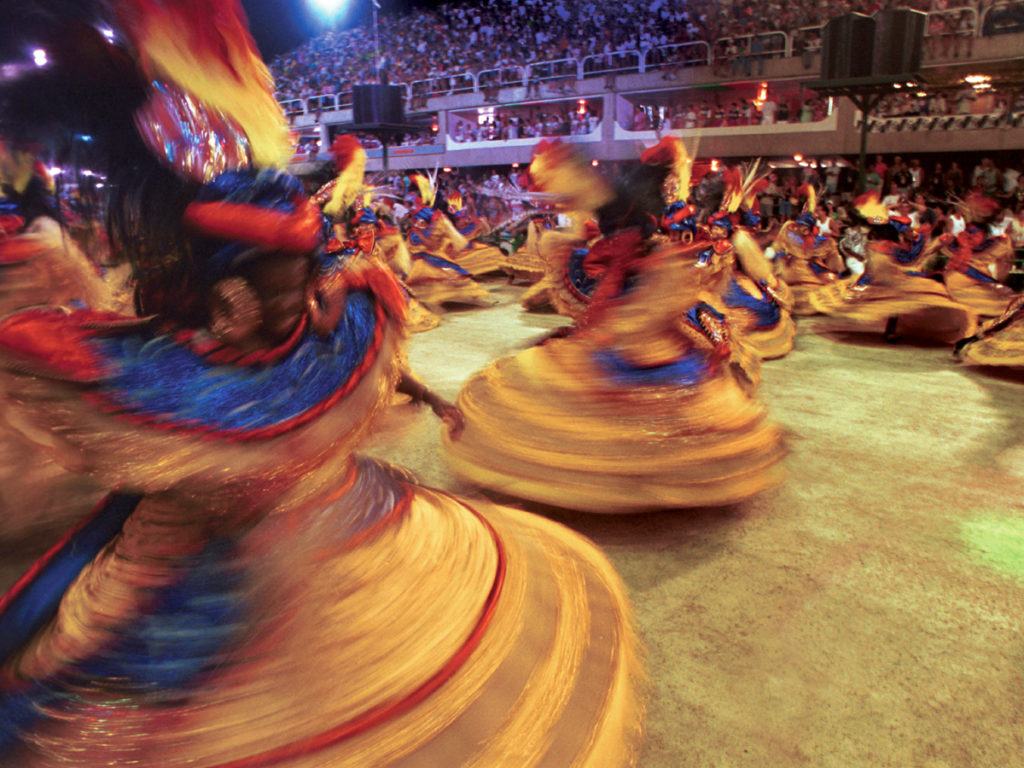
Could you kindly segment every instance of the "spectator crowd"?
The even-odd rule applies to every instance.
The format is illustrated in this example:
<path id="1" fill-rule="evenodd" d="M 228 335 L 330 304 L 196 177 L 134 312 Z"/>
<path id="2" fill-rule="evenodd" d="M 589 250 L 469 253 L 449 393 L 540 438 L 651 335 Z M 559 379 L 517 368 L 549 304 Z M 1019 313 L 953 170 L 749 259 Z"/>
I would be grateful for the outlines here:
<path id="1" fill-rule="evenodd" d="M 522 83 L 524 67 L 530 63 L 590 58 L 585 70 L 598 72 L 611 67 L 622 52 L 639 52 L 679 43 L 703 42 L 715 47 L 715 59 L 746 74 L 763 65 L 763 58 L 782 55 L 781 37 L 764 34 L 776 30 L 794 34 L 794 54 L 811 57 L 821 46 L 819 26 L 828 18 L 853 11 L 870 14 L 887 7 L 904 7 L 943 12 L 931 32 L 943 32 L 938 46 L 964 46 L 964 54 L 969 56 L 969 42 L 956 42 L 974 29 L 975 15 L 995 0 L 736 0 L 729 2 L 708 0 L 481 0 L 465 4 L 441 4 L 430 10 L 416 9 L 400 14 L 382 13 L 379 22 L 381 61 L 376 61 L 373 30 L 364 26 L 326 32 L 270 63 L 281 100 L 349 92 L 352 85 L 377 81 L 377 71 L 385 71 L 390 82 L 436 82 L 453 91 L 471 87 L 471 80 L 460 75 L 483 72 L 481 86 Z M 682 60 L 659 54 L 662 62 L 684 64 Z"/>
<path id="2" fill-rule="evenodd" d="M 478 115 L 472 112 L 470 118 L 463 118 L 457 112 L 450 115 L 449 133 L 455 142 L 501 141 L 531 138 L 591 134 L 600 127 L 601 117 L 585 102 L 578 104 L 573 102 L 566 104 L 545 104 L 539 107 L 517 107 L 496 109 L 490 114 Z"/>

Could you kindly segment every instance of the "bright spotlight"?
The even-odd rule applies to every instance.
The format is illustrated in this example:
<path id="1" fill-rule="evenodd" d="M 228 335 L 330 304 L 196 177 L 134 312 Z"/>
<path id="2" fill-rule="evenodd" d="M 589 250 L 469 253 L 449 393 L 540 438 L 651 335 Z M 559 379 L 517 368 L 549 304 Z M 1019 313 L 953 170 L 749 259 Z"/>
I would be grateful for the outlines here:
<path id="1" fill-rule="evenodd" d="M 63 169 L 59 167 L 55 166 L 47 169 L 49 174 L 52 176 L 57 176 L 63 174 Z"/>
<path id="2" fill-rule="evenodd" d="M 109 42 L 114 42 L 115 36 L 113 29 L 108 27 L 101 27 L 99 30 L 104 37 Z"/>
<path id="3" fill-rule="evenodd" d="M 307 0 L 312 7 L 319 15 L 328 20 L 332 20 L 338 16 L 345 6 L 346 0 Z"/>
<path id="4" fill-rule="evenodd" d="M 47 66 L 48 61 L 47 54 L 45 50 L 46 49 L 38 48 L 33 50 L 32 54 L 35 65 L 39 67 Z"/>

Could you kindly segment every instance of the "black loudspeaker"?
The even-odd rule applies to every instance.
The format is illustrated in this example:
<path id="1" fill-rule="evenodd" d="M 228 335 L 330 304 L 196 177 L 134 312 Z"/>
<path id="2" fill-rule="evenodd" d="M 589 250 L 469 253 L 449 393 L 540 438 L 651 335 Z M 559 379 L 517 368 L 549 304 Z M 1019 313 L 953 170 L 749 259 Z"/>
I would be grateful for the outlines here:
<path id="1" fill-rule="evenodd" d="M 401 86 L 391 85 L 370 84 L 353 86 L 353 122 L 357 124 L 368 124 L 383 123 L 400 124 L 405 122 L 403 90 Z"/>
<path id="2" fill-rule="evenodd" d="M 856 12 L 830 19 L 825 26 L 823 41 L 821 78 L 825 80 L 844 79 L 870 76 L 872 64 L 872 48 L 875 37 L 875 19 Z"/>
<path id="3" fill-rule="evenodd" d="M 908 9 L 895 9 L 878 12 L 875 17 L 875 27 L 872 75 L 877 76 L 894 76 L 909 75 L 919 71 L 922 59 L 923 38 L 928 15 L 922 12 Z"/>

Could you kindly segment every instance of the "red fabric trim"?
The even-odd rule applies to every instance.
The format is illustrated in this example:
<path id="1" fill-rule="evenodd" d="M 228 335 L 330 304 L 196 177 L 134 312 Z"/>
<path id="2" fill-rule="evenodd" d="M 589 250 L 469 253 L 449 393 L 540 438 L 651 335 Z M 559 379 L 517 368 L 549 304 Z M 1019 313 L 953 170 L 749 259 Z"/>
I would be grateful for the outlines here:
<path id="1" fill-rule="evenodd" d="M 13 237 L 0 243 L 0 264 L 7 265 L 22 263 L 28 261 L 36 255 L 40 249 L 39 244 L 32 239 L 16 237 Z"/>
<path id="2" fill-rule="evenodd" d="M 490 534 L 497 553 L 497 563 L 495 575 L 479 619 L 469 635 L 454 655 L 426 681 L 407 695 L 376 706 L 356 717 L 321 733 L 253 755 L 217 764 L 210 768 L 261 768 L 310 755 L 363 734 L 410 711 L 439 689 L 458 672 L 480 644 L 494 616 L 507 574 L 507 551 L 497 531 L 479 512 L 461 500 L 456 500 L 475 516 Z"/>
<path id="3" fill-rule="evenodd" d="M 316 249 L 321 240 L 321 215 L 319 209 L 306 199 L 296 200 L 296 211 L 290 213 L 263 208 L 256 205 L 225 202 L 193 202 L 187 206 L 183 219 L 186 227 L 199 234 L 292 254 L 306 254 Z"/>
<path id="4" fill-rule="evenodd" d="M 90 336 L 88 327 L 90 323 L 102 323 L 122 316 L 106 312 L 93 312 L 85 310 L 68 314 L 49 308 L 23 310 L 7 317 L 0 324 L 0 349 L 29 364 L 42 366 L 56 376 L 79 382 L 95 381 L 102 378 L 105 367 L 102 360 L 83 342 Z"/>
<path id="5" fill-rule="evenodd" d="M 344 545 L 343 551 L 352 550 L 373 539 L 404 516 L 411 506 L 414 492 L 412 487 L 407 486 L 405 492 L 389 513 L 365 529 L 352 536 Z"/>

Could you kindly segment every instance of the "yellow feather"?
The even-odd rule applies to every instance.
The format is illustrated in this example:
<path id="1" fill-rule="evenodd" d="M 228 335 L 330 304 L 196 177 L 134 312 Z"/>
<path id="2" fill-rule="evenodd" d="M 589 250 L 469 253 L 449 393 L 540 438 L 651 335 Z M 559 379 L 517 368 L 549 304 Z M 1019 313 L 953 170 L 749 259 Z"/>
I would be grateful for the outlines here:
<path id="1" fill-rule="evenodd" d="M 530 175 L 536 187 L 542 192 L 555 195 L 560 198 L 561 207 L 574 210 L 595 211 L 611 199 L 612 193 L 604 179 L 577 152 L 567 145 L 558 144 L 534 156 L 530 166 Z"/>
<path id="2" fill-rule="evenodd" d="M 812 184 L 807 184 L 807 195 L 804 210 L 813 214 L 817 206 L 817 197 L 816 190 Z"/>
<path id="3" fill-rule="evenodd" d="M 209 13 L 196 19 L 186 9 L 171 3 L 144 2 L 135 0 L 123 4 L 121 10 L 129 33 L 138 51 L 140 63 L 150 78 L 169 80 L 208 106 L 223 113 L 239 124 L 249 139 L 254 162 L 265 167 L 285 167 L 293 154 L 287 121 L 280 106 L 273 96 L 273 79 L 255 48 L 241 14 L 232 3 L 211 3 Z M 212 40 L 218 44 L 214 47 L 200 43 Z"/>
<path id="4" fill-rule="evenodd" d="M 366 153 L 361 147 L 353 153 L 352 158 L 347 167 L 340 169 L 330 200 L 324 207 L 324 212 L 330 216 L 338 216 L 358 199 L 364 188 L 364 178 L 366 162 Z"/>

